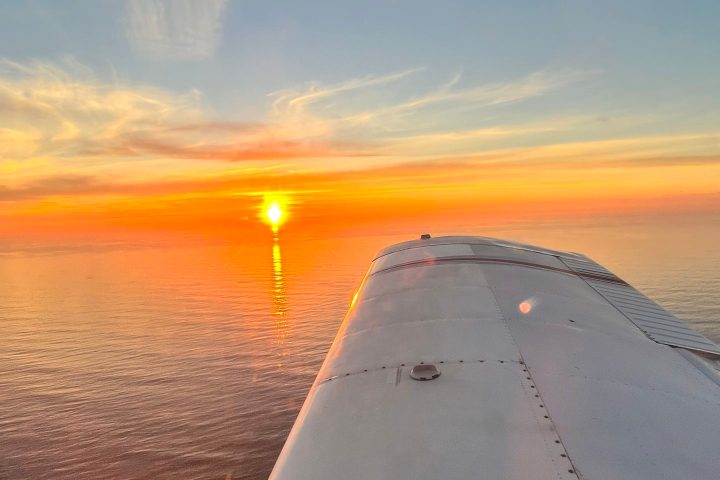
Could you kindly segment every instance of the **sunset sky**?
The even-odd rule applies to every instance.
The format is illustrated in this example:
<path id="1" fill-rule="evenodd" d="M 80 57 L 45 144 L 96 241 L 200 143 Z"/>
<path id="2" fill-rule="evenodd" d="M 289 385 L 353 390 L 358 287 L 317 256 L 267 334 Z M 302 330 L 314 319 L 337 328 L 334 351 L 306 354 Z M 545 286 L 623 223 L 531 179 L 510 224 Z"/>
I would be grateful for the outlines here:
<path id="1" fill-rule="evenodd" d="M 89 1 L 0 2 L 0 236 L 69 232 L 158 229 L 187 231 L 260 228 L 259 210 L 268 195 L 282 197 L 289 212 L 286 228 L 370 225 L 378 220 L 416 222 L 453 218 L 486 220 L 622 212 L 717 212 L 720 199 L 720 9 L 718 2 L 608 1 L 493 2 L 383 1 L 362 2 L 172 1 Z"/>

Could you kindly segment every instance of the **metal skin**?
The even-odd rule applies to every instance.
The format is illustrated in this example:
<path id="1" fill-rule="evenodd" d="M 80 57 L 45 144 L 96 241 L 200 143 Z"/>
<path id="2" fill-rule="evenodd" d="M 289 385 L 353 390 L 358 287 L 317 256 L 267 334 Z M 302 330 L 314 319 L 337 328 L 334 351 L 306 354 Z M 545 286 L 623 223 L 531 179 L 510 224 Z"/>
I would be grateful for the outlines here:
<path id="1" fill-rule="evenodd" d="M 661 315 L 622 300 L 627 284 L 584 256 L 478 237 L 442 237 L 403 243 L 383 250 L 375 259 L 357 297 L 345 319 L 269 478 L 276 480 L 434 479 L 624 479 L 720 479 L 720 391 L 717 346 L 666 312 Z M 422 364 L 434 365 L 442 374 L 430 381 L 415 381 L 408 376 L 412 367 Z M 631 313 L 652 313 L 667 322 L 678 321 L 653 340 L 654 317 L 634 318 Z M 651 301 L 632 288 L 633 302 Z M 690 349 L 670 346 L 689 338 Z M 699 345 L 702 357 L 691 348 Z"/>

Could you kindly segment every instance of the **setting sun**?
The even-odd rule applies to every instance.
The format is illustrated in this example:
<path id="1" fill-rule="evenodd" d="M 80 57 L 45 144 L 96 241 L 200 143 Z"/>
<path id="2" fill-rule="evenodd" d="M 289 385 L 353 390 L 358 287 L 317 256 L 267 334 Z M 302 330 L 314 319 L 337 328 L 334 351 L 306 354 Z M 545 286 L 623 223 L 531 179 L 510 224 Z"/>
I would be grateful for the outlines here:
<path id="1" fill-rule="evenodd" d="M 265 213 L 267 217 L 270 221 L 273 226 L 277 226 L 282 218 L 283 213 L 280 207 L 277 203 L 272 203 Z"/>
<path id="2" fill-rule="evenodd" d="M 288 214 L 287 213 L 288 198 L 283 195 L 273 194 L 265 194 L 261 209 L 260 216 L 262 221 L 270 226 L 273 232 L 277 232 L 279 228 L 287 219 Z"/>

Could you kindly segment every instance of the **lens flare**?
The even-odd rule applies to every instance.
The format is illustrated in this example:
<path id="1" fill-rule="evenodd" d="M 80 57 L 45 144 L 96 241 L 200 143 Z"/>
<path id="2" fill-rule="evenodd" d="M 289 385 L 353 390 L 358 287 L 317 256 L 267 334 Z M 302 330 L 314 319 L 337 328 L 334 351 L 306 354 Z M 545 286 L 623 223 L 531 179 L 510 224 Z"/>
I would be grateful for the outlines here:
<path id="1" fill-rule="evenodd" d="M 520 312 L 524 314 L 528 314 L 532 309 L 532 305 L 529 301 L 524 301 L 519 304 L 518 308 Z"/>

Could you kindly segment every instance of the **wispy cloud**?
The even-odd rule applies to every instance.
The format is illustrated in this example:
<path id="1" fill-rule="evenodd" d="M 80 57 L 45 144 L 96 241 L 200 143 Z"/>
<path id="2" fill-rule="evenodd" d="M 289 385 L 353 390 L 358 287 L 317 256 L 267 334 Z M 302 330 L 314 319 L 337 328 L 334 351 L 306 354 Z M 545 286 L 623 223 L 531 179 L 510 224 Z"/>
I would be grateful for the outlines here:
<path id="1" fill-rule="evenodd" d="M 539 71 L 522 78 L 500 83 L 491 83 L 459 87 L 463 75 L 457 74 L 448 81 L 425 93 L 408 96 L 406 92 L 417 90 L 406 86 L 410 77 L 417 78 L 425 69 L 417 68 L 381 76 L 368 76 L 325 87 L 313 82 L 301 89 L 274 92 L 273 113 L 278 121 L 315 126 L 316 131 L 350 131 L 362 135 L 362 129 L 370 130 L 374 136 L 386 134 L 396 135 L 400 132 L 412 133 L 427 125 L 429 121 L 436 126 L 444 124 L 446 129 L 454 123 L 459 112 L 492 107 L 524 101 L 547 94 L 577 82 L 591 78 L 600 72 L 571 69 L 563 69 L 556 71 Z M 377 87 L 392 91 L 389 102 L 386 95 L 378 102 Z M 369 90 L 370 95 L 363 102 L 356 98 Z M 332 101 L 332 108 L 327 108 Z"/>
<path id="2" fill-rule="evenodd" d="M 149 87 L 106 83 L 99 80 L 93 72 L 71 58 L 58 62 L 40 62 L 19 63 L 8 60 L 0 61 L 0 159 L 16 160 L 40 155 L 60 159 L 123 157 L 154 157 L 228 161 L 262 160 L 338 156 L 362 156 L 372 154 L 371 149 L 356 142 L 337 140 L 321 135 L 288 131 L 277 125 L 224 120 L 220 122 L 209 117 L 203 106 L 201 92 L 193 91 L 179 94 Z"/>
<path id="3" fill-rule="evenodd" d="M 336 140 L 374 144 L 377 154 L 389 156 L 423 156 L 478 151 L 496 148 L 502 144 L 511 145 L 521 139 L 530 139 L 542 143 L 541 134 L 553 131 L 570 131 L 577 126 L 577 119 L 553 118 L 551 113 L 542 114 L 531 123 L 525 118 L 504 117 L 501 124 L 498 115 L 508 111 L 507 106 L 551 94 L 570 86 L 590 79 L 600 74 L 597 70 L 562 69 L 537 71 L 523 77 L 501 82 L 473 84 L 463 80 L 461 72 L 434 86 L 429 86 L 425 68 L 414 68 L 382 75 L 371 75 L 325 86 L 315 82 L 297 88 L 274 92 L 271 122 L 287 132 L 294 132 Z"/>
<path id="4" fill-rule="evenodd" d="M 147 87 L 133 87 L 103 83 L 90 71 L 70 57 L 60 62 L 30 62 L 22 64 L 5 59 L 0 60 L 0 127 L 5 138 L 14 137 L 21 142 L 4 142 L 0 147 L 0 157 L 9 158 L 36 154 L 46 156 L 75 156 L 94 145 L 111 143 L 131 132 L 168 127 L 178 121 L 192 122 L 202 118 L 198 104 L 200 94 L 194 91 L 178 95 Z"/>
<path id="5" fill-rule="evenodd" d="M 533 135 L 555 128 L 553 123 L 489 125 L 479 126 L 458 121 L 452 114 L 457 108 L 478 109 L 527 100 L 588 77 L 594 73 L 571 70 L 533 73 L 524 78 L 503 83 L 460 87 L 462 76 L 458 74 L 422 95 L 406 96 L 407 84 L 426 71 L 421 67 L 378 75 L 370 75 L 326 86 L 313 82 L 302 87 L 273 93 L 269 118 L 263 122 L 244 122 L 215 119 L 204 106 L 202 93 L 195 91 L 180 93 L 144 86 L 135 86 L 101 81 L 92 70 L 69 57 L 58 62 L 38 61 L 21 63 L 0 59 L 0 157 L 11 161 L 38 156 L 57 158 L 128 158 L 132 157 L 229 161 L 260 161 L 335 157 L 400 156 L 412 154 L 413 146 L 428 153 L 474 151 L 486 141 Z M 428 118 L 435 125 L 427 130 Z"/>
<path id="6" fill-rule="evenodd" d="M 128 0 L 126 6 L 125 33 L 132 46 L 140 53 L 162 58 L 177 59 L 197 59 L 211 56 L 218 46 L 221 34 L 222 18 L 226 5 L 226 0 Z"/>
<path id="7" fill-rule="evenodd" d="M 557 89 L 588 78 L 598 72 L 574 70 L 563 70 L 559 71 L 545 71 L 535 72 L 521 79 L 503 83 L 484 84 L 462 89 L 454 87 L 459 80 L 459 76 L 436 90 L 400 103 L 376 110 L 366 111 L 350 117 L 346 120 L 360 122 L 376 122 L 394 117 L 403 116 L 433 107 L 453 107 L 460 105 L 466 109 L 470 109 L 517 102 L 540 96 L 551 92 Z"/>
<path id="8" fill-rule="evenodd" d="M 381 86 L 396 82 L 411 75 L 426 70 L 421 67 L 401 71 L 385 75 L 369 75 L 361 78 L 353 79 L 334 85 L 324 87 L 316 82 L 312 82 L 301 89 L 293 89 L 283 90 L 271 93 L 270 97 L 277 97 L 273 104 L 273 109 L 276 114 L 285 115 L 290 111 L 301 112 L 313 104 L 342 94 L 373 87 Z"/>

